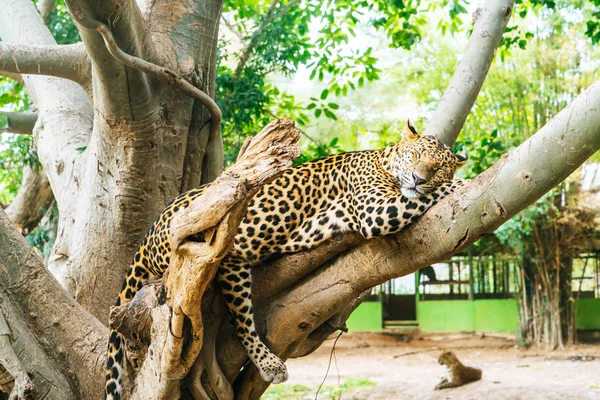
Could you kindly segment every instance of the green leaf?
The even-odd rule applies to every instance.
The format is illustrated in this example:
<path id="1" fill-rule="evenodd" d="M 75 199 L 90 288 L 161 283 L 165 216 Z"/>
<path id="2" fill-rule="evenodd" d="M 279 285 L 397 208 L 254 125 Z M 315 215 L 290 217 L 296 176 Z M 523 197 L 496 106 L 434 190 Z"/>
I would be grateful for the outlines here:
<path id="1" fill-rule="evenodd" d="M 317 118 L 321 115 L 322 111 L 322 109 L 317 109 L 315 112 L 315 117 L 317 117 Z"/>
<path id="2" fill-rule="evenodd" d="M 329 110 L 330 109 L 324 108 L 324 112 L 327 117 L 334 120 L 337 120 L 337 118 L 334 113 Z"/>
<path id="3" fill-rule="evenodd" d="M 75 149 L 75 150 L 79 152 L 83 152 L 85 151 L 87 147 L 85 146 L 81 147 L 79 147 Z"/>
<path id="4" fill-rule="evenodd" d="M 324 89 L 321 93 L 320 98 L 323 100 L 325 100 L 327 97 L 329 93 L 328 89 Z"/>
<path id="5" fill-rule="evenodd" d="M 317 106 L 316 105 L 315 103 L 310 103 L 307 107 L 306 109 L 309 110 L 313 109 Z"/>
<path id="6" fill-rule="evenodd" d="M 335 110 L 339 109 L 339 105 L 336 103 L 334 103 L 330 102 L 329 104 L 328 102 L 328 107 Z"/>

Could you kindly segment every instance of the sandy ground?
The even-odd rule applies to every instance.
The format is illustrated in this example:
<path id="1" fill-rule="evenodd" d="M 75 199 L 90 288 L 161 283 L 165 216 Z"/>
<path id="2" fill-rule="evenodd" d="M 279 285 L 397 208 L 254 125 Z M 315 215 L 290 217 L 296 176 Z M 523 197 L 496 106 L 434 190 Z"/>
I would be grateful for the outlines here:
<path id="1" fill-rule="evenodd" d="M 583 345 L 568 350 L 546 353 L 541 349 L 517 350 L 511 340 L 500 338 L 458 335 L 420 337 L 354 333 L 340 338 L 336 346 L 337 367 L 332 363 L 325 385 L 334 386 L 347 379 L 366 378 L 376 383 L 375 386 L 356 389 L 345 392 L 341 399 L 389 400 L 394 399 L 512 399 L 542 400 L 561 399 L 600 399 L 600 345 Z M 291 359 L 287 363 L 290 375 L 287 385 L 304 385 L 311 388 L 312 398 L 327 369 L 333 340 L 329 342 L 311 355 L 300 359 Z M 433 392 L 434 387 L 445 372 L 445 368 L 436 363 L 440 348 L 453 349 L 464 364 L 478 367 L 483 370 L 483 380 L 462 387 Z M 325 395 L 318 399 L 327 399 Z"/>

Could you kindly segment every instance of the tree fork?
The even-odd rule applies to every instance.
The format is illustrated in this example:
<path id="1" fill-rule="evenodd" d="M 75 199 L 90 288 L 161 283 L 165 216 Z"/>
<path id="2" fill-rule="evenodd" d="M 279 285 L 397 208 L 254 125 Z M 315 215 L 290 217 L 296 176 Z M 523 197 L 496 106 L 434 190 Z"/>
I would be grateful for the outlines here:
<path id="1" fill-rule="evenodd" d="M 73 3 L 73 8 L 72 13 L 74 20 L 82 26 L 88 29 L 97 31 L 102 37 L 109 53 L 117 60 L 124 65 L 153 77 L 175 89 L 179 90 L 191 97 L 199 101 L 209 112 L 211 116 L 208 144 L 217 145 L 221 146 L 221 136 L 220 127 L 222 119 L 222 113 L 215 101 L 210 96 L 199 89 L 180 76 L 174 71 L 145 60 L 141 58 L 128 54 L 121 50 L 108 26 L 101 22 L 92 18 L 87 15 Z M 221 157 L 213 158 L 211 162 L 216 165 L 223 165 L 223 160 L 222 153 L 213 148 L 211 153 L 221 154 Z M 217 174 L 213 177 L 216 177 L 222 168 L 218 168 Z"/>

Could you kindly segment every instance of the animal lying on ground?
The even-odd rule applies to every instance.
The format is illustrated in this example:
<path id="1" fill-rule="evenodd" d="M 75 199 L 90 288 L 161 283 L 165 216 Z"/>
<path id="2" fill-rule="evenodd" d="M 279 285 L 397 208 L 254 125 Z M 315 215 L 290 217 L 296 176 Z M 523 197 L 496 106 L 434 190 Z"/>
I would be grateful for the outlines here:
<path id="1" fill-rule="evenodd" d="M 237 336 L 264 380 L 275 383 L 284 382 L 288 376 L 285 364 L 269 350 L 259 337 L 255 329 L 251 296 L 251 267 L 277 256 L 311 249 L 338 233 L 359 232 L 367 239 L 395 233 L 414 221 L 434 204 L 464 183 L 453 179 L 455 171 L 467 162 L 466 154 L 454 154 L 451 149 L 432 136 L 419 136 L 414 127 L 407 121 L 401 142 L 380 150 L 341 153 L 289 168 L 278 177 L 263 186 L 249 203 L 246 215 L 239 227 L 230 252 L 222 261 L 216 277 L 235 323 Z M 144 238 L 129 268 L 116 304 L 120 305 L 131 300 L 148 280 L 162 277 L 170 262 L 171 252 L 168 235 L 172 218 L 175 213 L 189 206 L 191 201 L 203 194 L 204 186 L 180 195 L 163 211 Z M 105 398 L 115 400 L 120 398 L 124 353 L 124 339 L 117 331 L 111 330 L 109 339 L 106 375 Z"/>
<path id="2" fill-rule="evenodd" d="M 444 350 L 439 356 L 438 363 L 447 367 L 447 376 L 442 378 L 441 382 L 435 386 L 435 390 L 458 387 L 481 379 L 483 370 L 466 366 L 461 363 L 453 352 Z"/>

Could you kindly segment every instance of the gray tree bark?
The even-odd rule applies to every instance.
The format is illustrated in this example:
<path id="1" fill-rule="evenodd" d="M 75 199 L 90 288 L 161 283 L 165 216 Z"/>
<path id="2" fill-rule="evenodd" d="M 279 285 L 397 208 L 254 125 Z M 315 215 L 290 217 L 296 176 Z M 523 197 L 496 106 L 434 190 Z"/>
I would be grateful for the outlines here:
<path id="1" fill-rule="evenodd" d="M 33 382 L 36 393 L 47 393 L 49 399 L 62 399 L 77 398 L 86 399 L 99 398 L 103 390 L 104 354 L 108 332 L 107 328 L 80 305 L 61 287 L 44 266 L 41 260 L 0 209 L 0 264 L 0 294 L 3 299 L 0 307 L 10 327 L 17 354 L 27 370 L 34 373 Z"/>

